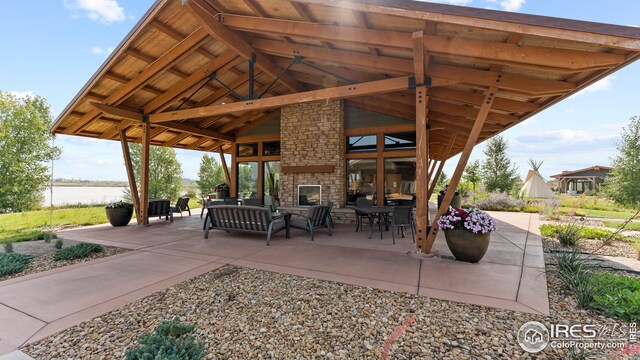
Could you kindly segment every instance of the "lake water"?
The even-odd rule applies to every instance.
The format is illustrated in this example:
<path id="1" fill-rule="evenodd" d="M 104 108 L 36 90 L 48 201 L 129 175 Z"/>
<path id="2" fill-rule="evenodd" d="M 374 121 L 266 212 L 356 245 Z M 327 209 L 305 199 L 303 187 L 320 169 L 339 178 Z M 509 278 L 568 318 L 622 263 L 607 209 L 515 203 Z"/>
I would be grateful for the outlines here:
<path id="1" fill-rule="evenodd" d="M 53 186 L 53 205 L 75 204 L 80 203 L 84 204 L 99 203 L 105 203 L 122 200 L 124 187 L 93 187 L 59 186 Z M 47 188 L 44 193 L 44 197 L 43 206 L 50 206 L 50 188 Z"/>

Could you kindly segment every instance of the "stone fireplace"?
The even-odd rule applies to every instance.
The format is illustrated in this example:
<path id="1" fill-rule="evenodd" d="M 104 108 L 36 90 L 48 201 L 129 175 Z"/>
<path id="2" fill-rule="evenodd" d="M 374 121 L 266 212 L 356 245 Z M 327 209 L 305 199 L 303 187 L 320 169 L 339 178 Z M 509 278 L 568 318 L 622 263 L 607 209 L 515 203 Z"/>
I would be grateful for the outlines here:
<path id="1" fill-rule="evenodd" d="M 281 171 L 280 206 L 287 207 L 309 206 L 309 204 L 300 204 L 300 198 L 298 190 L 298 185 L 316 185 L 321 187 L 322 197 L 321 201 L 323 205 L 330 201 L 334 202 L 334 208 L 343 207 L 345 202 L 345 171 L 344 150 L 345 146 L 343 101 L 339 100 L 333 100 L 293 105 L 281 108 Z"/>

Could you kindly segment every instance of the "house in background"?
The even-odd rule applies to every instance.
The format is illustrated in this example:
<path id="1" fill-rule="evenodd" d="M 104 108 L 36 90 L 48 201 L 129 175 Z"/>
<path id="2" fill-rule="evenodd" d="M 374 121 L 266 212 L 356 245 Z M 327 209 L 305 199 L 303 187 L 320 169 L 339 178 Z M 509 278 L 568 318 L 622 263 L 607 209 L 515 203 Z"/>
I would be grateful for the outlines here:
<path id="1" fill-rule="evenodd" d="M 571 171 L 564 171 L 560 174 L 552 175 L 551 178 L 557 179 L 559 193 L 581 194 L 587 191 L 596 191 L 600 190 L 602 184 L 605 182 L 606 178 L 613 168 L 604 166 L 597 166 Z"/>

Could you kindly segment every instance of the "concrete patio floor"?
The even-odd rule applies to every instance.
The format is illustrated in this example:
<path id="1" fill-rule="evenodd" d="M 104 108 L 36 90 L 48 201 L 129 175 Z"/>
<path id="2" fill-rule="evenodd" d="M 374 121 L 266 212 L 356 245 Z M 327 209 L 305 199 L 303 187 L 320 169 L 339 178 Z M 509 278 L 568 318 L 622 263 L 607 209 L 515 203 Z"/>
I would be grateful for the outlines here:
<path id="1" fill-rule="evenodd" d="M 536 314 L 549 314 L 549 306 L 541 238 L 538 234 L 538 214 L 492 213 L 498 222 L 498 230 L 493 233 L 488 253 L 477 265 L 453 260 L 442 235 L 438 236 L 434 248 L 435 257 L 425 257 L 416 253 L 410 237 L 396 239 L 396 245 L 392 245 L 391 234 L 384 231 L 384 239 L 380 239 L 380 233 L 374 231 L 373 239 L 367 239 L 367 231 L 354 233 L 354 226 L 338 225 L 330 238 L 326 231 L 319 231 L 313 243 L 304 231 L 292 229 L 291 239 L 286 239 L 283 232 L 275 234 L 270 247 L 265 246 L 265 237 L 259 235 L 213 231 L 208 240 L 203 239 L 202 222 L 199 216 L 177 217 L 174 222 L 156 221 L 145 227 L 131 226 L 120 228 L 101 225 L 60 232 L 62 238 L 122 247 L 134 250 L 126 253 L 0 282 L 0 355 L 27 343 L 33 342 L 188 279 L 229 264 L 393 291 L 400 291 L 436 298 Z"/>

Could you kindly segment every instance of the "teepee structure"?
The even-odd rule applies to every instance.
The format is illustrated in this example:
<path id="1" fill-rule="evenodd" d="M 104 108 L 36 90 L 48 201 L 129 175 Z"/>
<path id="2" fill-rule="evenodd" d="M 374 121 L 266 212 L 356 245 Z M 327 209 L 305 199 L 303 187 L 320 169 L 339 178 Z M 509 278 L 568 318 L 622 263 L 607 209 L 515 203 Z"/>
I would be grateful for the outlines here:
<path id="1" fill-rule="evenodd" d="M 536 161 L 530 158 L 529 163 L 532 169 L 528 173 L 524 184 L 522 188 L 520 189 L 519 194 L 521 197 L 538 198 L 555 198 L 556 196 L 551 190 L 539 172 L 540 168 L 544 161 Z"/>

